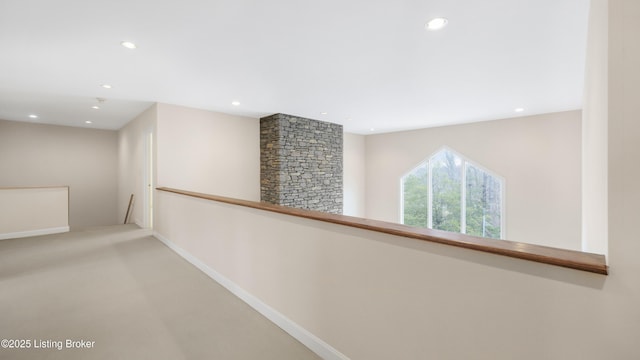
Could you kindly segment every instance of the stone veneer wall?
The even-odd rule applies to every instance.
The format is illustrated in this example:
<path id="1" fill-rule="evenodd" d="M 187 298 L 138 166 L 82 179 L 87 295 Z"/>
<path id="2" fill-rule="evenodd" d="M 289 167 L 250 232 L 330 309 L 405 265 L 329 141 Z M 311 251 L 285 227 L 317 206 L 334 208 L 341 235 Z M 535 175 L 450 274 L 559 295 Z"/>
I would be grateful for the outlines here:
<path id="1" fill-rule="evenodd" d="M 284 114 L 276 114 L 260 119 L 261 181 L 261 200 L 268 203 L 305 209 L 341 214 L 343 210 L 343 129 L 342 125 L 325 122 Z"/>

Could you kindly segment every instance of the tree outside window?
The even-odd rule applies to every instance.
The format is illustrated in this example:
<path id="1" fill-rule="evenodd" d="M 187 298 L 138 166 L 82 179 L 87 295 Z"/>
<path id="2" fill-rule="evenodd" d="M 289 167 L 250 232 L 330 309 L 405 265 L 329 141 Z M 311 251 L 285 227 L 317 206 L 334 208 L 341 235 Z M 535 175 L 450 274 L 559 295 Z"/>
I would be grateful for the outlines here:
<path id="1" fill-rule="evenodd" d="M 503 180 L 499 177 L 467 160 L 463 157 L 446 148 L 439 151 L 427 160 L 419 165 L 402 178 L 402 220 L 404 224 L 413 226 L 424 227 L 491 238 L 502 238 L 503 234 L 502 224 Z"/>

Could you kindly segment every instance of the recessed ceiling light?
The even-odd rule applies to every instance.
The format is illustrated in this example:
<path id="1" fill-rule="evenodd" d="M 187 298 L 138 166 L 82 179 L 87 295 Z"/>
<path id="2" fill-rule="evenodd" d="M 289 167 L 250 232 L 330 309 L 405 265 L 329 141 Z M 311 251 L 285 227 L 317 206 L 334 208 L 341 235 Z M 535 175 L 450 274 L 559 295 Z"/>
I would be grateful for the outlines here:
<path id="1" fill-rule="evenodd" d="M 231 104 L 234 106 L 239 106 L 240 104 L 240 102 L 238 101 L 233 101 Z"/>
<path id="2" fill-rule="evenodd" d="M 100 109 L 100 107 L 96 105 L 92 106 L 92 109 L 96 109 L 96 110 Z"/>
<path id="3" fill-rule="evenodd" d="M 521 107 L 517 108 L 515 108 L 514 111 L 517 112 L 523 112 L 525 109 Z"/>
<path id="4" fill-rule="evenodd" d="M 439 30 L 443 28 L 447 25 L 448 21 L 446 18 L 435 18 L 431 20 L 425 25 L 425 29 L 432 30 Z"/>
<path id="5" fill-rule="evenodd" d="M 135 43 L 128 41 L 122 41 L 121 44 L 124 47 L 130 49 L 136 49 L 137 47 Z"/>
<path id="6" fill-rule="evenodd" d="M 111 89 L 112 87 L 111 85 L 107 84 L 102 84 L 101 87 L 107 89 Z"/>
<path id="7" fill-rule="evenodd" d="M 87 124 L 91 124 L 93 122 L 89 120 L 88 120 L 84 122 Z"/>
<path id="8" fill-rule="evenodd" d="M 329 113 L 325 112 L 322 112 L 319 114 L 323 115 L 327 115 Z"/>
<path id="9" fill-rule="evenodd" d="M 371 132 L 375 131 L 375 128 L 370 128 L 369 131 Z"/>
<path id="10" fill-rule="evenodd" d="M 30 113 L 29 118 L 36 119 L 38 118 L 38 115 L 32 114 L 31 115 Z"/>

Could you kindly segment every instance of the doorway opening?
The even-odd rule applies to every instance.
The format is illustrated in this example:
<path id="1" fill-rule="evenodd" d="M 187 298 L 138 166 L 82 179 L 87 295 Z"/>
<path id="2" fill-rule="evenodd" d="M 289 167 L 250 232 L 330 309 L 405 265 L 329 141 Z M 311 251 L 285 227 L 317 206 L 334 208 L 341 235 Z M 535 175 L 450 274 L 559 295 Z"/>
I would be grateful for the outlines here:
<path id="1" fill-rule="evenodd" d="M 153 131 L 149 130 L 146 134 L 145 139 L 144 184 L 144 224 L 146 228 L 153 228 L 153 206 L 154 182 L 153 145 L 154 140 L 153 137 Z"/>

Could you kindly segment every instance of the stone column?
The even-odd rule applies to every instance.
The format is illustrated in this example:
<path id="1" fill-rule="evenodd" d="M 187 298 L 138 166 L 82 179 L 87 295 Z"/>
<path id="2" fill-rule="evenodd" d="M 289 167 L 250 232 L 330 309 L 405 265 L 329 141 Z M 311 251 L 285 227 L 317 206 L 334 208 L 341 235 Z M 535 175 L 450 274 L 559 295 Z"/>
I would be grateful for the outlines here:
<path id="1" fill-rule="evenodd" d="M 289 115 L 283 114 L 276 114 L 260 119 L 261 179 L 261 200 L 268 203 L 304 209 L 321 211 L 330 213 L 341 214 L 343 209 L 343 129 L 341 125 Z"/>

